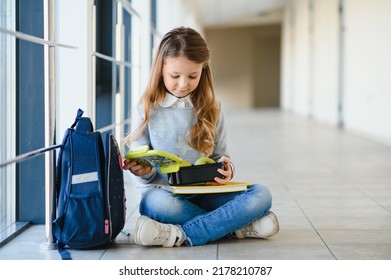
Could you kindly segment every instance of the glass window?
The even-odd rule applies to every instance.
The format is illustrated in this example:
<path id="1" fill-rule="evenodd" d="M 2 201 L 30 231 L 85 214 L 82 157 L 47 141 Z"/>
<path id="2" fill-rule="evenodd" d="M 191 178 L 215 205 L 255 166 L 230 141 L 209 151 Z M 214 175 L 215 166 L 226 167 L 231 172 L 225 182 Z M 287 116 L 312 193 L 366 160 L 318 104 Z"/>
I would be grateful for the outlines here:
<path id="1" fill-rule="evenodd" d="M 1 244 L 5 228 L 19 228 L 28 222 L 37 223 L 45 223 L 44 184 L 44 160 L 42 156 L 15 164 L 2 165 L 17 156 L 44 147 L 44 111 L 43 107 L 44 89 L 44 47 L 39 43 L 23 39 L 17 39 L 10 32 L 16 31 L 43 39 L 43 4 L 41 0 L 20 1 L 10 0 L 0 0 L 0 164 L 0 240 Z M 145 54 L 152 56 L 152 50 L 157 41 L 156 22 L 156 1 L 142 1 L 118 0 L 114 1 L 96 0 L 90 3 L 93 5 L 92 29 L 94 33 L 92 45 L 92 91 L 91 100 L 96 128 L 105 132 L 112 131 L 119 141 L 128 131 L 132 108 L 142 93 L 141 76 L 148 72 L 151 59 L 147 60 L 140 58 Z M 141 32 L 147 20 L 151 20 L 148 32 Z M 141 48 L 143 41 L 148 41 L 147 47 Z"/>
<path id="2" fill-rule="evenodd" d="M 0 162 L 4 162 L 15 157 L 15 38 L 5 33 L 5 29 L 11 31 L 15 30 L 15 14 L 13 0 L 0 0 L 0 27 L 3 31 L 0 34 Z M 11 164 L 0 168 L 0 232 L 9 227 L 15 222 L 15 165 Z"/>
<path id="3" fill-rule="evenodd" d="M 95 72 L 95 95 L 96 127 L 104 132 L 111 131 L 119 141 L 122 137 L 129 129 L 127 122 L 130 118 L 131 112 L 131 107 L 133 102 L 132 95 L 133 92 L 139 92 L 140 67 L 139 58 L 140 49 L 139 48 L 140 41 L 139 28 L 140 16 L 132 6 L 130 2 L 125 0 L 111 1 L 97 0 L 95 3 L 95 23 L 96 37 L 94 53 Z M 112 124 L 122 124 L 114 128 Z"/>

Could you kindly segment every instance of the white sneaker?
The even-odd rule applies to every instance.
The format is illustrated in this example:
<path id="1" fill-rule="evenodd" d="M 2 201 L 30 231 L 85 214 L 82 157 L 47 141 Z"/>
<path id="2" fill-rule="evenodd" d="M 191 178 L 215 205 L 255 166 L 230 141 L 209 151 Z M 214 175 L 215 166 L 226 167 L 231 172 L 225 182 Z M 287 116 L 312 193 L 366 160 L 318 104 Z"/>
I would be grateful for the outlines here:
<path id="1" fill-rule="evenodd" d="M 267 238 L 272 236 L 278 233 L 279 229 L 279 223 L 277 218 L 275 214 L 270 210 L 268 213 L 245 227 L 235 231 L 236 236 L 240 239 L 245 238 Z"/>
<path id="2" fill-rule="evenodd" d="M 159 246 L 167 247 L 180 246 L 185 241 L 185 236 L 181 229 L 176 225 L 160 223 L 146 216 L 140 216 L 137 222 L 134 235 L 134 239 L 135 243 L 140 245 Z"/>

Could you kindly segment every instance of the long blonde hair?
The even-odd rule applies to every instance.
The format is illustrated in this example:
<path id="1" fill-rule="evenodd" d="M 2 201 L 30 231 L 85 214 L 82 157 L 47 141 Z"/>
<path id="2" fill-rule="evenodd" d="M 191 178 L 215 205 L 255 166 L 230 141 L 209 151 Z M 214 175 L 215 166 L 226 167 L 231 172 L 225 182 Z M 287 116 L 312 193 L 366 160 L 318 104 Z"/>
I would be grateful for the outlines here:
<path id="1" fill-rule="evenodd" d="M 190 95 L 191 100 L 194 106 L 195 114 L 195 123 L 190 132 L 189 139 L 185 139 L 189 145 L 205 156 L 210 156 L 214 149 L 215 129 L 219 113 L 215 98 L 215 94 L 209 62 L 210 58 L 210 52 L 206 43 L 200 34 L 191 28 L 179 27 L 168 32 L 163 38 L 155 54 L 154 61 L 148 83 L 140 102 L 144 107 L 144 119 L 140 126 L 130 135 L 126 139 L 127 142 L 131 142 L 137 139 L 146 128 L 150 117 L 150 111 L 157 108 L 164 98 L 167 90 L 164 84 L 162 74 L 164 62 L 167 57 L 174 57 L 183 56 L 191 61 L 202 64 L 203 66 L 199 83 L 197 87 Z"/>

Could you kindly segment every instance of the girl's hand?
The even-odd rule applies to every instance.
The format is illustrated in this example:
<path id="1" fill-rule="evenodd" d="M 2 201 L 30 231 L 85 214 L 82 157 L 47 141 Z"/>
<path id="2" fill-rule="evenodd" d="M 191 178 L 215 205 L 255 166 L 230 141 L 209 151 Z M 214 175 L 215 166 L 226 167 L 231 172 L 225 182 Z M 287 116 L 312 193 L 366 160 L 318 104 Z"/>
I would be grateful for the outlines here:
<path id="1" fill-rule="evenodd" d="M 233 172 L 231 168 L 230 159 L 229 157 L 223 156 L 218 160 L 218 162 L 222 162 L 224 165 L 224 169 L 218 169 L 218 172 L 224 176 L 225 177 L 224 179 L 217 177 L 214 178 L 214 180 L 218 183 L 223 185 L 228 183 L 232 178 Z"/>
<path id="2" fill-rule="evenodd" d="M 129 160 L 125 159 L 123 168 L 124 170 L 128 170 L 133 174 L 137 176 L 142 176 L 147 174 L 151 172 L 152 168 L 152 167 L 148 165 L 144 165 L 140 164 L 135 160 Z"/>

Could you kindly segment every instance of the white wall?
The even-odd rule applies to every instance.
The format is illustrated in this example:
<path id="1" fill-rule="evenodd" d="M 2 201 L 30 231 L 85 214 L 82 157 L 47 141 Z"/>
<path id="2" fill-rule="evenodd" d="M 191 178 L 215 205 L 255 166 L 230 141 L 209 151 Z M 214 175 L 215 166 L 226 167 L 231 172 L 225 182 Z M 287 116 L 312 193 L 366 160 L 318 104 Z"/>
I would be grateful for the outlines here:
<path id="1" fill-rule="evenodd" d="M 334 125 L 338 125 L 338 98 L 339 66 L 338 62 L 339 56 L 339 35 L 338 0 L 319 0 L 314 1 L 313 12 L 313 17 L 312 57 L 310 57 L 312 64 L 312 84 L 310 84 L 310 94 L 312 94 L 312 114 L 315 119 Z"/>
<path id="2" fill-rule="evenodd" d="M 345 97 L 344 101 L 345 107 L 345 125 L 348 129 L 368 134 L 380 140 L 391 144 L 391 48 L 391 33 L 389 29 L 391 25 L 391 1 L 387 0 L 345 0 L 346 4 L 346 55 L 345 59 L 346 68 L 344 85 Z"/>
<path id="3" fill-rule="evenodd" d="M 295 57 L 295 62 L 292 75 L 295 81 L 293 85 L 292 111 L 304 115 L 308 115 L 310 110 L 309 103 L 309 86 L 310 82 L 309 61 L 310 57 L 309 52 L 309 37 L 308 26 L 309 22 L 308 5 L 308 0 L 297 0 L 296 4 L 293 8 L 295 9 L 295 24 L 293 27 L 294 37 L 295 35 L 293 54 Z"/>
<path id="4" fill-rule="evenodd" d="M 338 121 L 338 93 L 343 95 L 343 100 L 342 120 L 346 129 L 386 143 L 391 144 L 391 81 L 389 77 L 391 72 L 391 33 L 387 30 L 391 23 L 391 1 L 385 0 L 345 0 L 345 7 L 344 11 L 345 23 L 344 48 L 340 51 L 339 30 L 338 0 L 313 0 L 313 14 L 309 6 L 310 0 L 292 0 L 285 11 L 283 27 L 282 66 L 282 83 L 281 103 L 283 109 L 304 115 L 311 115 L 316 119 L 322 122 L 337 125 Z M 340 82 L 342 86 L 340 93 L 338 87 Z M 338 63 L 340 55 L 343 63 Z"/>
<path id="5" fill-rule="evenodd" d="M 295 16 L 292 2 L 287 4 L 287 5 L 284 11 L 284 19 L 282 23 L 281 38 L 281 80 L 280 105 L 281 109 L 288 111 L 293 108 L 294 86 L 294 81 L 295 81 L 293 76 L 295 63 L 294 46 L 295 46 L 294 41 L 295 38 L 293 30 L 294 30 Z"/>
<path id="6" fill-rule="evenodd" d="M 157 0 L 157 28 L 159 32 L 162 36 L 169 31 L 174 28 L 181 26 L 191 27 L 197 30 L 198 32 L 203 33 L 203 29 L 198 20 L 195 11 L 195 7 L 191 1 L 173 0 L 163 0 L 165 1 Z"/>

